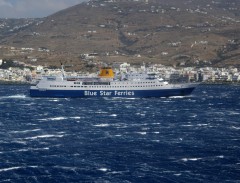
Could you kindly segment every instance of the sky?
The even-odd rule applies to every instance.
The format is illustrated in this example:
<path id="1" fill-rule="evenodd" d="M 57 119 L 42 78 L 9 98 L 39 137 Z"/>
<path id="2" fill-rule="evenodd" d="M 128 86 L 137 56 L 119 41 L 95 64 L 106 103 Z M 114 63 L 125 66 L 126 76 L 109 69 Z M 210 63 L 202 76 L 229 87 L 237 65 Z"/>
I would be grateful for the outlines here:
<path id="1" fill-rule="evenodd" d="M 72 6 L 84 2 L 88 1 L 86 0 L 0 0 L 0 18 L 40 18 L 45 17 L 54 13 L 58 11 Z"/>

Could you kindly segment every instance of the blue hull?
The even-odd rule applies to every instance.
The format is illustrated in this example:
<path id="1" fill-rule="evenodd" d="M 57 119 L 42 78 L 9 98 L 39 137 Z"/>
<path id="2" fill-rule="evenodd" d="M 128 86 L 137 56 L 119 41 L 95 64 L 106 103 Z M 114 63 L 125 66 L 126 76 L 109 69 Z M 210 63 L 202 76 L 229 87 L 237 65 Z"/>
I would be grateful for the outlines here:
<path id="1" fill-rule="evenodd" d="M 191 87 L 193 88 L 170 89 L 152 90 L 48 90 L 42 91 L 35 89 L 30 89 L 30 96 L 33 97 L 45 97 L 64 98 L 75 98 L 96 97 L 119 97 L 136 98 L 157 97 L 181 96 L 190 95 L 195 88 L 196 87 Z"/>

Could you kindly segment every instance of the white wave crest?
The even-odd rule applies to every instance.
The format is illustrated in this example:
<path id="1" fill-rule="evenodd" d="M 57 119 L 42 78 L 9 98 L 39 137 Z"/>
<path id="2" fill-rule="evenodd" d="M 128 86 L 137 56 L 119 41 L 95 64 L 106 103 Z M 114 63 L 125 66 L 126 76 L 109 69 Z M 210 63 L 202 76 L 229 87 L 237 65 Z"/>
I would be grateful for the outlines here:
<path id="1" fill-rule="evenodd" d="M 65 120 L 69 118 L 63 117 L 56 117 L 54 118 L 50 118 L 40 119 L 37 120 L 41 121 L 56 121 Z"/>
<path id="2" fill-rule="evenodd" d="M 236 130 L 240 130 L 240 127 L 238 127 L 232 126 L 231 128 Z"/>
<path id="3" fill-rule="evenodd" d="M 19 99 L 23 99 L 28 97 L 25 95 L 13 95 L 11 96 L 6 96 L 0 97 L 0 99 L 16 99 L 14 98 Z"/>
<path id="4" fill-rule="evenodd" d="M 146 132 L 137 132 L 138 134 L 145 135 L 148 133 Z"/>
<path id="5" fill-rule="evenodd" d="M 201 158 L 182 158 L 181 160 L 185 162 L 190 161 L 197 161 L 203 159 Z"/>
<path id="6" fill-rule="evenodd" d="M 96 124 L 98 125 L 94 125 L 92 126 L 99 127 L 107 127 L 111 125 L 109 124 Z"/>
<path id="7" fill-rule="evenodd" d="M 109 171 L 108 170 L 107 168 L 101 168 L 97 170 L 99 170 L 105 172 Z"/>
<path id="8" fill-rule="evenodd" d="M 40 131 L 42 129 L 34 129 L 32 130 L 17 131 L 12 131 L 9 133 L 15 133 L 13 134 L 20 133 L 26 133 L 31 132 Z"/>
<path id="9" fill-rule="evenodd" d="M 65 135 L 38 135 L 40 136 L 27 137 L 24 139 L 30 139 L 33 140 L 31 139 L 45 138 L 57 138 L 55 137 L 60 138 L 64 136 Z"/>
<path id="10" fill-rule="evenodd" d="M 0 172 L 4 172 L 14 170 L 26 168 L 37 168 L 37 166 L 29 166 L 25 167 L 14 167 L 4 168 L 0 169 Z"/>
<path id="11" fill-rule="evenodd" d="M 11 168 L 6 168 L 0 169 L 0 172 L 11 171 L 12 170 L 16 170 L 21 168 L 23 167 L 9 167 Z"/>
<path id="12" fill-rule="evenodd" d="M 75 117 L 69 117 L 72 119 L 81 119 L 81 117 L 77 116 Z"/>

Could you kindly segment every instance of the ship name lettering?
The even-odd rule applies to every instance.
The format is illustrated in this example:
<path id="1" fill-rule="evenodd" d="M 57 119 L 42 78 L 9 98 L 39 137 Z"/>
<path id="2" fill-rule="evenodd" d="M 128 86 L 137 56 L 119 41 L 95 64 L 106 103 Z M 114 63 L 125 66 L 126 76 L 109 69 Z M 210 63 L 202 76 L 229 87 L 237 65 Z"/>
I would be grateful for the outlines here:
<path id="1" fill-rule="evenodd" d="M 84 91 L 84 95 L 87 96 L 97 96 L 97 92 L 95 91 L 96 92 L 92 91 Z"/>
<path id="2" fill-rule="evenodd" d="M 115 96 L 134 96 L 134 92 L 132 91 L 116 91 L 114 92 Z"/>
<path id="3" fill-rule="evenodd" d="M 100 95 L 103 96 L 111 96 L 112 92 L 110 91 L 100 91 Z"/>

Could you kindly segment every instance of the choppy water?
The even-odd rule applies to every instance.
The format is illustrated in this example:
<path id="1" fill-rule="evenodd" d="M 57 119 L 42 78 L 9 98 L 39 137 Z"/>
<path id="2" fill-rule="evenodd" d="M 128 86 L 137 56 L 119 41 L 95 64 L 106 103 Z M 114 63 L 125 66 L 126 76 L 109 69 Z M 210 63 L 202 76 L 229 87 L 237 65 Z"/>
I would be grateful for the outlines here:
<path id="1" fill-rule="evenodd" d="M 164 182 L 184 183 L 189 182 L 240 182 L 240 86 L 216 85 L 199 86 L 194 92 L 192 96 L 184 97 L 136 99 L 113 99 L 109 98 L 95 99 L 66 99 L 30 98 L 27 94 L 28 86 L 0 85 L 0 182 L 12 182 L 16 183 L 23 182 L 73 182 L 120 183 L 141 182 L 145 183 Z"/>

